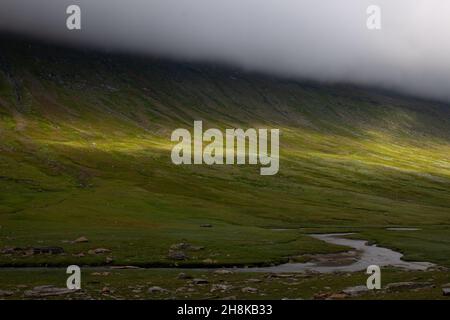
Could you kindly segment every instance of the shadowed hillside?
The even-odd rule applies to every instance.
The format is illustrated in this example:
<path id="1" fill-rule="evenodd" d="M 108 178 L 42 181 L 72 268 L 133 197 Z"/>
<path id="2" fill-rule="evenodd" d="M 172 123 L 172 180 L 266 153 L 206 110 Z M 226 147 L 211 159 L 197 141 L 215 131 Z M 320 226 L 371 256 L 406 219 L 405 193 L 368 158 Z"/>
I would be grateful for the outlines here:
<path id="1" fill-rule="evenodd" d="M 166 61 L 153 58 L 114 55 L 59 47 L 2 36 L 0 51 L 0 247 L 62 246 L 67 255 L 35 255 L 1 254 L 1 265 L 55 265 L 65 263 L 167 265 L 205 265 L 268 264 L 304 254 L 343 250 L 306 236 L 310 232 L 359 231 L 365 238 L 402 251 L 408 258 L 450 265 L 450 105 L 349 85 L 326 85 L 277 78 L 220 66 Z M 170 162 L 170 132 L 179 127 L 192 129 L 194 120 L 203 120 L 207 127 L 230 128 L 266 127 L 281 129 L 280 172 L 274 177 L 261 177 L 258 166 L 176 166 Z M 192 248 L 185 250 L 183 260 L 170 255 L 173 245 L 182 242 L 192 243 Z M 422 230 L 406 233 L 394 233 L 384 229 L 389 226 L 416 226 Z M 93 248 L 107 248 L 107 254 L 87 254 Z M 80 236 L 88 237 L 89 243 L 70 243 Z M 293 229 L 282 232 L 276 229 Z"/>

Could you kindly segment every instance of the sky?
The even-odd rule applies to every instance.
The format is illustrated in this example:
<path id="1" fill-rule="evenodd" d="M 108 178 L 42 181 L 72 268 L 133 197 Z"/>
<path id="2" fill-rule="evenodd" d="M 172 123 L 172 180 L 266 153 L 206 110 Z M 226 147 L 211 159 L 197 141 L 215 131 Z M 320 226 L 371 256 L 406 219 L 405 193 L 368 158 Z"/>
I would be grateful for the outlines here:
<path id="1" fill-rule="evenodd" d="M 170 0 L 0 0 L 0 30 L 20 32 L 52 40 L 83 46 L 90 46 L 116 51 L 145 53 L 177 59 L 225 63 L 249 70 L 327 82 L 344 82 L 381 87 L 419 96 L 450 102 L 450 0 Z M 66 26 L 66 8 L 74 4 L 81 8 L 81 30 L 68 30 Z M 381 10 L 381 30 L 368 30 L 366 23 L 369 16 L 366 11 L 370 5 L 377 5 Z"/>

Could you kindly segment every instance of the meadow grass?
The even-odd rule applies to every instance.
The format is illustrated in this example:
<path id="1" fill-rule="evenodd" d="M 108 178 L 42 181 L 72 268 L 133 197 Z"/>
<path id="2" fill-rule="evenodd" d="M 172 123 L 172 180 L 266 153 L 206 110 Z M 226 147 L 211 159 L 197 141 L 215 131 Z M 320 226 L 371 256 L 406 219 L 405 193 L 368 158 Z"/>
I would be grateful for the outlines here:
<path id="1" fill-rule="evenodd" d="M 160 61 L 132 61 L 114 57 L 111 63 L 96 56 L 54 53 L 51 63 L 44 49 L 34 47 L 32 53 L 26 47 L 8 49 L 12 74 L 0 73 L 0 247 L 62 246 L 66 255 L 0 256 L 1 266 L 33 266 L 78 264 L 102 266 L 109 257 L 113 264 L 132 264 L 145 266 L 258 265 L 285 262 L 292 256 L 346 250 L 309 238 L 311 232 L 356 231 L 356 236 L 402 251 L 407 259 L 425 260 L 450 267 L 450 241 L 448 229 L 450 221 L 450 109 L 448 105 L 347 86 L 314 85 L 241 72 L 231 78 L 230 70 L 190 64 L 175 65 Z M 170 133 L 178 127 L 192 128 L 194 120 L 203 120 L 206 127 L 227 128 L 267 127 L 281 129 L 280 173 L 272 177 L 259 176 L 259 166 L 174 166 L 170 160 Z M 205 249 L 187 253 L 187 260 L 173 261 L 167 257 L 170 246 L 181 242 L 187 242 Z M 418 232 L 389 232 L 384 229 L 391 226 L 420 227 Z M 75 256 L 95 248 L 108 248 L 111 254 Z M 69 242 L 81 236 L 88 237 L 89 243 L 75 244 Z M 282 232 L 273 229 L 290 229 Z"/>

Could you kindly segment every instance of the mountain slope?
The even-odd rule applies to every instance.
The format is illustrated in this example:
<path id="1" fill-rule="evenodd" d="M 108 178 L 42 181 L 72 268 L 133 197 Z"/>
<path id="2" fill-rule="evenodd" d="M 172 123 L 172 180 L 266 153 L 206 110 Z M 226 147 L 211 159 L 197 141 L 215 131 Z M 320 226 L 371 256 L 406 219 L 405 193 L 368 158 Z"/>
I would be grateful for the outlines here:
<path id="1" fill-rule="evenodd" d="M 450 106 L 375 90 L 347 85 L 325 85 L 277 78 L 219 66 L 165 61 L 153 58 L 114 55 L 59 47 L 26 40 L 2 37 L 0 54 L 0 246 L 35 246 L 39 243 L 62 246 L 70 254 L 65 256 L 0 256 L 0 263 L 22 265 L 70 263 L 103 264 L 106 257 L 89 255 L 82 258 L 73 255 L 97 247 L 109 247 L 114 263 L 153 265 L 176 263 L 167 255 L 172 244 L 187 241 L 206 249 L 192 252 L 180 264 L 217 264 L 268 263 L 301 254 L 342 250 L 309 238 L 306 233 L 313 231 L 358 230 L 366 238 L 404 251 L 408 257 L 450 265 L 450 231 Z M 203 120 L 206 127 L 229 128 L 269 127 L 281 129 L 280 173 L 272 177 L 261 177 L 257 166 L 174 166 L 170 160 L 170 133 L 179 126 L 192 130 L 193 120 Z M 405 234 L 386 231 L 384 227 L 393 226 L 419 226 L 422 230 Z M 92 240 L 86 244 L 67 243 L 83 234 Z M 213 228 L 201 228 L 201 224 L 211 224 Z"/>

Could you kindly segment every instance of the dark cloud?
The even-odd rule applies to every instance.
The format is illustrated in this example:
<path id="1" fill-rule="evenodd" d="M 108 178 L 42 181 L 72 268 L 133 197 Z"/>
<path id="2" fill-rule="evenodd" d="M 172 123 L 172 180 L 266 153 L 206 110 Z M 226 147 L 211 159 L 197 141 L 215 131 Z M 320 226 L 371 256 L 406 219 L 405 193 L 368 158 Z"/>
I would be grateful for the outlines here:
<path id="1" fill-rule="evenodd" d="M 117 50 L 145 52 L 178 58 L 226 62 L 248 69 L 278 73 L 323 81 L 344 81 L 392 88 L 414 94 L 450 101 L 450 1 L 445 0 L 271 0 L 54 0 L 0 0 L 0 28 L 33 34 L 53 39 Z M 69 4 L 78 4 L 82 10 L 82 31 L 72 32 L 65 29 L 66 9 Z M 366 8 L 372 4 L 380 5 L 382 12 L 382 31 L 371 31 L 366 28 Z"/>

